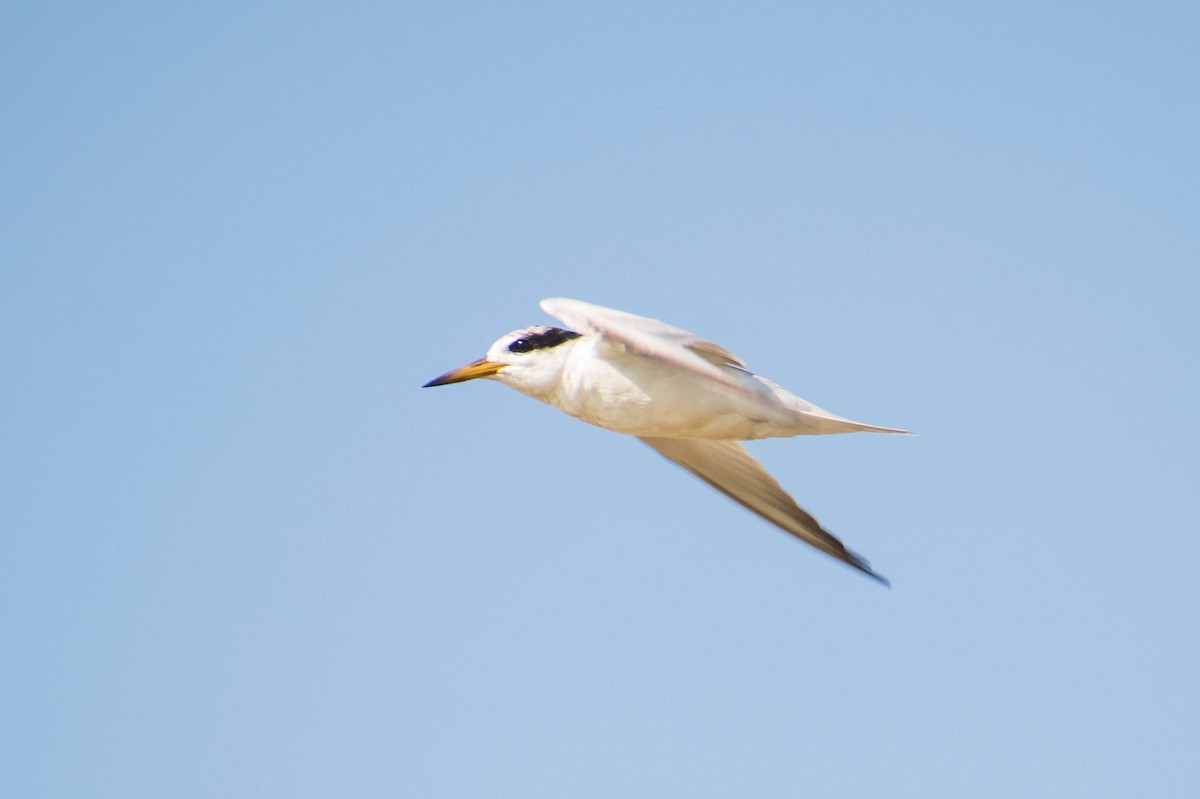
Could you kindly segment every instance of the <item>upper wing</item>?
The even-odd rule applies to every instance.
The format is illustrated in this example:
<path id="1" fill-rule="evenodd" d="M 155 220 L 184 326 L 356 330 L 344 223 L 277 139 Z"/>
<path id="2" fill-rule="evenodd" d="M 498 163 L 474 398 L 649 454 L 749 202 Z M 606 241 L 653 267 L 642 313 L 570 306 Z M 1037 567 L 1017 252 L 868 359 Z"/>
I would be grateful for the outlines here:
<path id="1" fill-rule="evenodd" d="M 657 320 L 576 300 L 549 297 L 540 303 L 543 310 L 579 332 L 597 334 L 623 345 L 630 351 L 659 359 L 674 366 L 717 381 L 744 392 L 759 393 L 765 390 L 759 382 L 745 379 L 750 374 L 741 359 L 719 345 L 686 331 Z"/>
<path id="2" fill-rule="evenodd" d="M 872 570 L 867 561 L 846 548 L 840 540 L 822 528 L 815 518 L 799 507 L 757 460 L 739 443 L 730 441 L 691 439 L 642 438 L 642 441 L 747 508 L 800 539 L 833 557 L 861 571 L 885 585 L 890 585 L 889 581 Z"/>

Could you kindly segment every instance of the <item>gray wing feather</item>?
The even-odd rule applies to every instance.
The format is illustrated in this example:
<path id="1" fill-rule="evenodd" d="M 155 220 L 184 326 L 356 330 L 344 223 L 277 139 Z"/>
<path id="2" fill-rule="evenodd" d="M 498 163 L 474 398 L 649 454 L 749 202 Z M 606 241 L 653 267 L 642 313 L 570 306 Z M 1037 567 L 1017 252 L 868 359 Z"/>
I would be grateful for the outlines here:
<path id="1" fill-rule="evenodd" d="M 596 334 L 623 345 L 629 351 L 659 359 L 674 366 L 714 380 L 742 392 L 760 394 L 768 389 L 756 381 L 746 379 L 749 375 L 742 360 L 724 348 L 693 333 L 657 320 L 576 300 L 561 298 L 548 298 L 540 302 L 542 309 L 578 332 Z"/>
<path id="2" fill-rule="evenodd" d="M 848 549 L 840 540 L 821 527 L 815 518 L 798 506 L 794 500 L 750 453 L 738 442 L 714 440 L 653 438 L 641 437 L 642 441 L 670 460 L 681 466 L 745 507 L 808 544 L 868 575 L 885 585 L 890 585 L 889 581 L 872 570 L 867 561 Z"/>

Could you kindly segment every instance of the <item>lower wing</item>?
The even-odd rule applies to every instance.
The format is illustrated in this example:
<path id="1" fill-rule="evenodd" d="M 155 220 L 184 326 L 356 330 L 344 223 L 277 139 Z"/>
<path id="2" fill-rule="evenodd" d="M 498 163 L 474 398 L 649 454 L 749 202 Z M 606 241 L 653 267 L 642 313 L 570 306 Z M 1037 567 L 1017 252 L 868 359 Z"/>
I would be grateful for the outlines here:
<path id="1" fill-rule="evenodd" d="M 681 466 L 742 505 L 794 536 L 890 587 L 889 581 L 872 570 L 867 561 L 846 548 L 840 540 L 821 527 L 815 518 L 798 506 L 792 498 L 766 470 L 742 445 L 734 441 L 640 437 L 642 441 L 670 460 Z"/>

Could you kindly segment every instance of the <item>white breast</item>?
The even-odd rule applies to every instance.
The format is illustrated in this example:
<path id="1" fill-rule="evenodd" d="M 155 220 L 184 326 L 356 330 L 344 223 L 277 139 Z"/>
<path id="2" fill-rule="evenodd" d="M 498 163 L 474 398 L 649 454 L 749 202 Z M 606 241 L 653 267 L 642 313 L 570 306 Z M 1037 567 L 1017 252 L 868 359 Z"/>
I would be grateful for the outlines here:
<path id="1" fill-rule="evenodd" d="M 589 337 L 578 342 L 565 365 L 557 394 L 549 401 L 563 411 L 584 421 L 615 432 L 641 436 L 742 440 L 790 434 L 790 413 L 780 403 L 777 396 L 764 385 L 759 391 L 740 391 L 663 363 L 656 359 L 631 353 L 599 338 Z"/>

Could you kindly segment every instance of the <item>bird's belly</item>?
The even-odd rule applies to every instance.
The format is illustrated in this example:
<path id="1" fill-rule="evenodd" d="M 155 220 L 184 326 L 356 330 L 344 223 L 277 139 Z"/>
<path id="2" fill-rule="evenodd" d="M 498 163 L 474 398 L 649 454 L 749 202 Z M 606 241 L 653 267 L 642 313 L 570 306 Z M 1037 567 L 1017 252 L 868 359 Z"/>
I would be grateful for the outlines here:
<path id="1" fill-rule="evenodd" d="M 552 403 L 565 412 L 581 420 L 614 432 L 636 436 L 744 440 L 791 434 L 782 424 L 781 413 L 767 401 L 757 402 L 753 394 L 742 397 L 735 392 L 685 374 L 648 371 L 642 374 L 627 368 L 619 370 L 607 364 L 601 371 L 594 362 L 585 374 L 567 375 L 561 390 Z"/>

